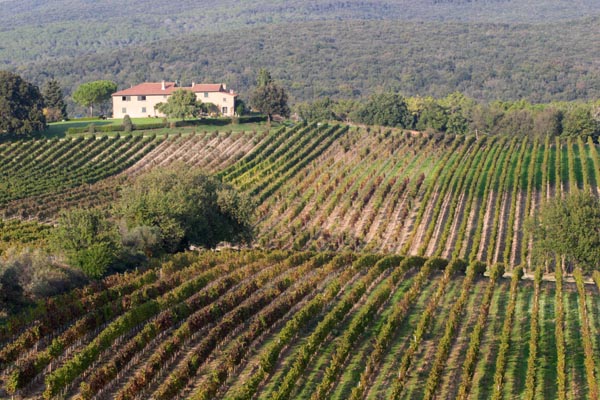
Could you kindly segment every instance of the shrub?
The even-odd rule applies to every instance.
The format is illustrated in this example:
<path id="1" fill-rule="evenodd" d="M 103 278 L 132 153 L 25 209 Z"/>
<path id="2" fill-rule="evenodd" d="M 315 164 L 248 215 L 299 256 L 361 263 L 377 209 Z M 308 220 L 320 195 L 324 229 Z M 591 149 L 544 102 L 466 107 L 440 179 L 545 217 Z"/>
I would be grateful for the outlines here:
<path id="1" fill-rule="evenodd" d="M 486 264 L 482 262 L 478 261 L 474 261 L 469 265 L 469 269 L 470 269 L 474 270 L 472 272 L 476 275 L 483 276 L 486 270 Z"/>
<path id="2" fill-rule="evenodd" d="M 123 131 L 126 132 L 132 132 L 130 131 L 134 130 L 134 126 L 129 115 L 125 114 L 127 115 L 124 115 L 122 123 Z"/>
<path id="3" fill-rule="evenodd" d="M 174 165 L 169 168 L 154 171 L 138 178 L 134 184 L 123 190 L 122 196 L 115 208 L 117 215 L 121 217 L 128 229 L 145 226 L 155 228 L 160 234 L 160 247 L 167 252 L 176 252 L 192 244 L 202 246 L 215 247 L 220 241 L 237 242 L 247 242 L 252 236 L 252 220 L 254 212 L 254 206 L 249 198 L 212 177 L 205 175 L 200 171 L 181 165 Z"/>
<path id="4" fill-rule="evenodd" d="M 63 253 L 71 265 L 80 269 L 90 278 L 99 278 L 107 271 L 109 267 L 117 258 L 119 247 L 118 235 L 115 226 L 108 220 L 106 215 L 98 210 L 75 209 L 69 211 L 65 211 L 59 216 L 58 226 L 53 232 L 50 238 L 54 248 Z"/>
<path id="5" fill-rule="evenodd" d="M 39 249 L 33 249 L 27 248 L 18 250 L 11 248 L 4 253 L 3 258 L 0 262 L 0 309 L 13 309 L 25 304 L 62 293 L 84 284 L 86 280 L 81 272 L 58 263 L 55 257 Z"/>

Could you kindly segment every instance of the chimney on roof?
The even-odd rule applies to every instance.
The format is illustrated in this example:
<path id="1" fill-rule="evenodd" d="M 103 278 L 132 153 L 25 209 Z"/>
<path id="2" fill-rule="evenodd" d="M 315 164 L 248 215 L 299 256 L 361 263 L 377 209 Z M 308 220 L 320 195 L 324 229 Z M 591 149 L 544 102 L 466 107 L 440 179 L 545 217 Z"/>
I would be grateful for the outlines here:
<path id="1" fill-rule="evenodd" d="M 191 87 L 194 88 L 195 84 L 195 83 L 193 80 L 192 83 Z"/>
<path id="2" fill-rule="evenodd" d="M 227 91 L 225 90 L 227 90 L 227 86 L 226 83 L 222 83 L 223 90 Z"/>
<path id="3" fill-rule="evenodd" d="M 234 94 L 234 90 L 232 89 L 229 90 L 230 94 Z"/>
<path id="4" fill-rule="evenodd" d="M 161 89 L 164 90 L 166 89 L 165 85 L 165 81 L 163 80 L 162 79 Z"/>

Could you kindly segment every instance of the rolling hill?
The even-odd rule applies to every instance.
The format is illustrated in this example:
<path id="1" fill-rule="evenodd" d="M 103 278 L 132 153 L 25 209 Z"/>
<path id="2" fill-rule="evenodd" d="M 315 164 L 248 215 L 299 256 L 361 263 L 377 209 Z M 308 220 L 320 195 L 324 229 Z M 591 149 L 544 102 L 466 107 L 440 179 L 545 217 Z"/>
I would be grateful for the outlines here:
<path id="1" fill-rule="evenodd" d="M 552 399 L 568 394 L 576 398 L 593 398 L 598 389 L 595 377 L 599 360 L 593 331 L 598 330 L 598 287 L 584 284 L 580 275 L 573 284 L 557 276 L 555 282 L 542 281 L 542 269 L 538 268 L 533 282 L 520 280 L 516 269 L 510 278 L 501 278 L 503 268 L 493 267 L 488 278 L 481 275 L 481 266 L 433 258 L 393 256 L 274 251 L 206 252 L 181 254 L 164 261 L 159 268 L 116 276 L 64 295 L 8 322 L 0 328 L 0 378 L 2 390 L 18 398 L 108 398 L 273 399 L 305 399 L 504 398 L 529 395 Z"/>
<path id="2" fill-rule="evenodd" d="M 524 231 L 525 222 L 548 199 L 578 190 L 599 193 L 600 161 L 598 145 L 583 138 L 427 135 L 377 127 L 316 124 L 274 129 L 269 133 L 199 133 L 161 137 L 124 136 L 118 139 L 82 139 L 25 141 L 0 145 L 1 173 L 10 178 L 1 204 L 4 217 L 52 219 L 61 208 L 107 204 L 117 195 L 118 187 L 147 168 L 157 168 L 175 162 L 190 163 L 217 174 L 226 182 L 249 194 L 257 203 L 257 244 L 267 248 L 365 251 L 479 260 L 491 264 L 502 262 L 511 267 L 528 263 L 528 238 Z M 27 160 L 36 164 L 35 173 L 24 174 Z M 103 157 L 111 148 L 114 154 L 109 160 Z M 15 154 L 30 154 L 23 159 L 15 158 Z M 64 154 L 60 159 L 52 161 L 55 154 Z M 81 161 L 67 167 L 70 159 Z"/>
<path id="3" fill-rule="evenodd" d="M 247 97 L 259 68 L 266 67 L 289 91 L 294 102 L 329 96 L 344 98 L 358 98 L 386 90 L 399 91 L 407 95 L 428 95 L 443 96 L 457 90 L 477 99 L 490 100 L 526 99 L 536 102 L 597 98 L 600 92 L 598 34 L 599 3 L 590 0 L 578 1 L 538 0 L 526 3 L 514 1 L 453 1 L 437 2 L 379 1 L 285 2 L 213 2 L 209 5 L 183 1 L 160 5 L 154 1 L 132 2 L 85 2 L 68 0 L 49 3 L 33 1 L 0 3 L 0 66 L 18 73 L 41 86 L 51 77 L 59 79 L 68 97 L 79 84 L 98 79 L 110 79 L 125 87 L 145 81 L 175 80 L 190 81 L 224 81 Z"/>
<path id="4" fill-rule="evenodd" d="M 38 302 L 36 306 L 5 320 L 0 327 L 0 395 L 18 398 L 118 398 L 266 399 L 491 398 L 534 396 L 558 399 L 560 394 L 593 398 L 597 392 L 598 355 L 596 339 L 600 274 L 587 281 L 578 273 L 564 278 L 561 273 L 545 276 L 543 266 L 528 263 L 529 238 L 523 224 L 548 199 L 581 189 L 599 194 L 600 164 L 597 144 L 580 138 L 432 135 L 384 128 L 315 123 L 276 128 L 268 132 L 181 133 L 167 136 L 130 136 L 8 142 L 0 145 L 0 173 L 11 177 L 10 188 L 1 201 L 4 216 L 50 219 L 63 207 L 108 205 L 120 187 L 144 170 L 181 162 L 201 167 L 252 196 L 258 204 L 256 249 L 188 252 L 168 257 L 155 267 L 111 276 L 89 286 Z M 3 225 L 3 237 L 33 241 L 45 235 L 49 226 L 13 219 Z M 25 165 L 36 174 L 18 174 Z"/>

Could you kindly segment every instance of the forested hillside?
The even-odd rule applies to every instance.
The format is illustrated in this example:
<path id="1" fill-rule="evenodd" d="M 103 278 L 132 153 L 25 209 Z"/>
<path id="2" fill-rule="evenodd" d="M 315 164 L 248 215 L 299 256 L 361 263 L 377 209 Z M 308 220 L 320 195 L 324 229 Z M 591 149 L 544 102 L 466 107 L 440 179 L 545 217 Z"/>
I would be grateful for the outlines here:
<path id="1" fill-rule="evenodd" d="M 161 41 L 152 45 L 90 55 L 55 60 L 29 64 L 19 68 L 19 73 L 40 83 L 50 76 L 58 77 L 68 89 L 87 81 L 103 78 L 117 81 L 122 87 L 144 81 L 176 78 L 185 81 L 224 81 L 244 94 L 253 86 L 257 69 L 266 67 L 288 88 L 293 100 L 315 99 L 323 96 L 358 97 L 384 90 L 397 90 L 403 93 L 441 96 L 457 90 L 477 99 L 515 99 L 526 98 L 532 101 L 568 100 L 597 98 L 600 94 L 599 42 L 598 19 L 587 19 L 574 26 L 566 23 L 547 25 L 481 25 L 378 22 L 317 22 L 270 26 L 241 31 L 226 41 L 219 40 L 221 34 L 194 36 L 175 41 Z M 295 35 L 287 34 L 291 28 Z"/>
<path id="2" fill-rule="evenodd" d="M 598 13 L 600 5 L 593 1 L 573 2 L 539 0 L 525 3 L 513 1 L 441 2 L 376 1 L 366 2 L 288 2 L 284 5 L 261 2 L 221 2 L 201 7 L 191 2 L 155 4 L 151 1 L 118 4 L 65 1 L 49 3 L 7 1 L 0 3 L 0 64 L 41 86 L 51 77 L 58 78 L 68 96 L 78 84 L 97 79 L 110 79 L 125 87 L 148 80 L 224 81 L 245 95 L 252 86 L 258 69 L 265 66 L 289 89 L 292 101 L 311 100 L 325 95 L 356 98 L 384 90 L 396 90 L 408 95 L 444 95 L 457 90 L 477 99 L 528 99 L 535 102 L 557 100 L 590 99 L 599 97 L 600 85 Z"/>

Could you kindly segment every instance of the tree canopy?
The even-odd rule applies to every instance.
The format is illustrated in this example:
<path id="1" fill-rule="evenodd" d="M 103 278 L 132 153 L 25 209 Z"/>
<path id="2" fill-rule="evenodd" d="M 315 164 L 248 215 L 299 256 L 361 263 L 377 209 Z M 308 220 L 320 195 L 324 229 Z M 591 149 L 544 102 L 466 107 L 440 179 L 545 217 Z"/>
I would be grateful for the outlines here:
<path id="1" fill-rule="evenodd" d="M 588 273 L 600 267 L 600 202 L 597 197 L 588 192 L 578 191 L 569 195 L 564 199 L 556 198 L 544 205 L 537 216 L 529 224 L 529 229 L 533 235 L 533 256 L 535 261 L 550 264 L 556 261 L 560 263 L 564 262 L 567 271 L 572 271 L 576 266 Z"/>
<path id="2" fill-rule="evenodd" d="M 46 120 L 43 113 L 44 102 L 41 94 L 37 86 L 27 82 L 18 75 L 5 71 L 0 71 L 0 133 L 28 134 L 45 129 L 46 125 Z"/>
<path id="3" fill-rule="evenodd" d="M 62 90 L 58 81 L 54 79 L 50 79 L 45 85 L 42 92 L 43 95 L 45 108 L 44 108 L 46 119 L 50 122 L 55 122 L 67 118 L 67 109 Z"/>
<path id="4" fill-rule="evenodd" d="M 197 99 L 196 96 L 192 91 L 184 89 L 179 89 L 174 91 L 172 95 L 168 98 L 166 103 L 160 103 L 155 106 L 157 110 L 171 118 L 178 118 L 183 119 L 195 116 L 202 105 L 200 103 Z"/>
<path id="5" fill-rule="evenodd" d="M 250 99 L 250 105 L 256 110 L 266 115 L 269 124 L 274 114 L 286 117 L 290 116 L 290 110 L 288 104 L 288 97 L 283 87 L 273 82 L 270 73 L 264 69 L 260 69 L 257 81 L 257 86 L 252 93 Z"/>
<path id="6" fill-rule="evenodd" d="M 405 100 L 401 95 L 394 93 L 373 94 L 370 98 L 357 113 L 357 121 L 363 123 L 371 125 L 382 125 L 389 126 L 410 127 L 412 124 L 412 119 Z"/>
<path id="7" fill-rule="evenodd" d="M 54 247 L 65 255 L 71 266 L 79 268 L 90 278 L 101 278 L 116 259 L 119 249 L 119 243 L 118 234 L 115 228 L 104 213 L 98 210 L 75 209 L 67 211 L 63 211 L 60 216 L 56 227 L 51 238 Z"/>
<path id="8" fill-rule="evenodd" d="M 105 80 L 99 80 L 97 81 L 89 82 L 81 85 L 76 89 L 72 96 L 75 102 L 85 107 L 89 107 L 90 116 L 93 116 L 93 111 L 94 105 L 101 105 L 111 99 L 112 94 L 117 91 L 117 84 L 113 82 Z"/>
<path id="9" fill-rule="evenodd" d="M 157 228 L 162 248 L 169 252 L 179 251 L 191 244 L 212 247 L 222 241 L 234 242 L 249 241 L 252 235 L 253 204 L 248 198 L 215 178 L 207 175 L 196 169 L 191 169 L 182 165 L 175 165 L 166 169 L 155 170 L 138 178 L 134 184 L 123 190 L 122 197 L 115 207 L 116 215 L 122 218 L 129 229 L 140 227 Z"/>

